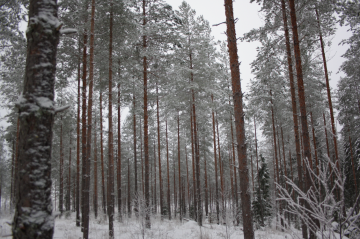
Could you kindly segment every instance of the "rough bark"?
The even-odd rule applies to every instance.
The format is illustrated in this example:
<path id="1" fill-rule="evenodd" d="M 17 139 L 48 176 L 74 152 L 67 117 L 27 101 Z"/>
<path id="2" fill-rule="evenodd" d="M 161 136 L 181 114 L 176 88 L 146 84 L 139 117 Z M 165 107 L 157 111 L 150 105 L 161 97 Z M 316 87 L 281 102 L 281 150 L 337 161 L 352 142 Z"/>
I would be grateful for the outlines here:
<path id="1" fill-rule="evenodd" d="M 234 107 L 235 121 L 237 142 L 237 146 L 239 166 L 239 170 L 241 194 L 242 209 L 244 229 L 244 239 L 254 239 L 254 234 L 251 207 L 251 201 L 249 191 L 249 183 L 246 152 L 245 127 L 243 108 L 242 96 L 240 80 L 240 73 L 236 41 L 237 41 L 235 29 L 235 20 L 233 14 L 233 5 L 232 0 L 224 0 L 225 4 L 225 9 L 227 28 L 227 35 L 230 61 Z"/>
<path id="2" fill-rule="evenodd" d="M 51 189 L 51 151 L 52 129 L 55 114 L 54 99 L 54 91 L 55 79 L 57 46 L 59 41 L 59 31 L 61 27 L 61 23 L 57 18 L 57 1 L 35 0 L 31 0 L 29 7 L 29 22 L 26 34 L 27 38 L 27 53 L 23 94 L 20 99 L 17 106 L 19 111 L 19 125 L 20 129 L 19 136 L 18 159 L 17 184 L 16 207 L 12 230 L 13 238 L 39 239 L 52 238 L 54 230 L 54 218 L 52 214 Z M 33 220 L 36 216 L 37 220 Z"/>

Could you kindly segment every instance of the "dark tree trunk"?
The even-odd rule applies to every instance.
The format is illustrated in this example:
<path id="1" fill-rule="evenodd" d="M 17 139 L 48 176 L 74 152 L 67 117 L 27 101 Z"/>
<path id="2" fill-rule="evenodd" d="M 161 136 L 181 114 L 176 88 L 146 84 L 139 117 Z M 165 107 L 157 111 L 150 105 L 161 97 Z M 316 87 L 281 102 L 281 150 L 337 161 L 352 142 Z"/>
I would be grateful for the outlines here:
<path id="1" fill-rule="evenodd" d="M 238 202 L 238 191 L 237 180 L 237 176 L 235 164 L 236 164 L 235 159 L 236 155 L 235 154 L 235 147 L 234 142 L 233 131 L 232 116 L 231 119 L 231 132 L 232 154 L 233 162 L 234 180 L 234 186 L 235 202 L 235 206 L 236 214 L 235 212 L 236 218 L 236 222 L 238 226 L 240 223 L 239 207 Z"/>
<path id="2" fill-rule="evenodd" d="M 195 160 L 196 168 L 195 166 L 196 173 L 195 171 L 196 179 L 196 201 L 195 199 L 197 220 L 199 226 L 202 226 L 202 204 L 201 200 L 200 179 L 200 163 L 199 150 L 198 143 L 197 128 L 196 113 L 195 98 L 195 94 L 194 89 L 191 89 L 192 97 L 192 118 L 194 142 L 195 156 Z M 189 54 L 189 59 L 190 63 L 189 67 L 191 71 L 190 76 L 191 84 L 194 80 L 193 71 L 192 53 L 191 48 Z M 189 46 L 190 44 L 190 37 L 189 39 Z"/>
<path id="3" fill-rule="evenodd" d="M 194 144 L 193 127 L 193 123 L 192 110 L 190 107 L 190 114 L 191 138 L 192 156 L 192 167 L 193 185 L 193 201 L 194 213 L 195 211 L 196 212 L 196 208 L 197 208 L 196 201 L 196 188 L 195 171 L 195 155 Z M 197 217 L 197 214 L 195 213 L 194 217 L 195 215 L 195 221 Z"/>
<path id="4" fill-rule="evenodd" d="M 182 216 L 182 211 L 181 207 L 183 198 L 182 199 L 181 189 L 182 191 L 181 182 L 181 170 L 180 147 L 180 130 L 179 117 L 179 113 L 178 111 L 177 122 L 177 127 L 178 145 L 178 156 L 177 154 L 178 162 L 178 173 L 179 193 L 180 217 L 180 221 L 182 221 L 183 215 Z"/>
<path id="5" fill-rule="evenodd" d="M 148 132 L 148 111 L 147 106 L 148 102 L 147 97 L 147 56 L 144 56 L 143 59 L 143 78 L 144 100 L 144 143 L 145 165 L 145 196 L 146 212 L 145 219 L 146 223 L 145 224 L 146 228 L 150 228 L 151 227 L 150 216 L 149 207 L 150 209 L 150 204 L 149 181 L 149 155 Z M 143 27 L 145 28 L 146 22 L 147 24 L 146 15 L 146 0 L 143 0 Z M 145 51 L 147 47 L 147 37 L 145 34 L 143 37 L 143 47 Z"/>
<path id="6" fill-rule="evenodd" d="M 103 212 L 106 216 L 106 205 L 105 180 L 104 161 L 103 142 L 103 126 L 102 107 L 102 92 L 100 92 L 100 146 L 101 168 L 102 186 L 102 206 Z"/>
<path id="7" fill-rule="evenodd" d="M 72 148 L 71 139 L 71 135 L 70 133 L 69 153 L 69 158 L 68 175 L 67 189 L 66 200 L 66 211 L 70 211 L 71 204 L 70 200 L 71 196 L 71 160 Z"/>
<path id="8" fill-rule="evenodd" d="M 118 100 L 117 104 L 118 118 L 118 141 L 117 168 L 117 182 L 118 210 L 118 219 L 121 223 L 122 219 L 122 209 L 121 211 L 122 203 L 122 197 L 121 178 L 121 104 L 120 99 L 121 101 L 120 94 L 120 82 L 118 85 Z M 135 177 L 135 182 L 137 179 L 137 177 Z M 119 75 L 120 77 L 120 73 L 119 71 Z M 135 172 L 136 174 L 136 169 Z"/>
<path id="9" fill-rule="evenodd" d="M 112 62 L 113 40 L 113 0 L 110 0 L 110 23 L 109 28 L 110 32 L 109 41 L 109 104 L 108 108 L 109 112 L 108 121 L 109 128 L 108 139 L 108 158 L 109 166 L 108 171 L 109 169 L 108 176 L 109 174 L 108 181 L 109 179 L 108 186 L 108 202 L 107 204 L 108 208 L 107 210 L 109 218 L 109 238 L 114 238 L 114 228 L 113 224 L 114 218 L 114 162 L 113 147 L 113 143 L 112 108 Z"/>
<path id="10" fill-rule="evenodd" d="M 79 39 L 78 56 L 78 73 L 77 71 L 78 77 L 77 75 L 78 81 L 78 99 L 77 105 L 78 103 L 77 116 L 77 155 L 76 182 L 76 226 L 79 227 L 80 225 L 80 116 L 81 98 L 81 94 L 80 89 L 81 89 L 80 85 L 81 75 L 81 70 L 80 66 L 81 62 L 81 52 L 80 41 Z"/>
<path id="11" fill-rule="evenodd" d="M 51 190 L 51 152 L 52 130 L 55 112 L 54 101 L 54 91 L 55 79 L 57 46 L 59 41 L 59 32 L 61 24 L 57 17 L 57 1 L 32 0 L 29 6 L 29 20 L 28 29 L 26 33 L 27 37 L 27 53 L 23 94 L 20 101 L 17 106 L 19 110 L 19 125 L 20 129 L 19 136 L 17 181 L 16 188 L 16 207 L 12 229 L 13 238 L 39 239 L 52 238 L 54 230 L 54 221 L 52 213 Z M 38 220 L 28 220 L 35 217 Z M 41 21 L 31 20 L 32 19 L 41 19 Z"/>
<path id="12" fill-rule="evenodd" d="M 218 126 L 217 111 L 216 114 L 216 125 L 217 131 L 218 149 L 218 156 L 219 164 L 220 176 L 221 194 L 221 202 L 222 214 L 224 221 L 226 217 L 225 212 L 224 204 L 225 202 L 224 197 L 225 191 L 224 193 L 224 188 L 223 171 L 223 163 L 221 157 L 221 150 L 219 138 L 219 130 Z"/>
<path id="13" fill-rule="evenodd" d="M 13 140 L 12 145 L 12 155 L 11 172 L 11 179 L 10 196 L 10 209 L 12 212 L 14 200 L 14 196 L 15 180 L 14 170 L 15 166 L 15 140 Z"/>
<path id="14" fill-rule="evenodd" d="M 95 129 L 94 136 L 94 188 L 93 203 L 95 219 L 97 218 L 98 214 L 98 192 L 97 188 L 98 184 L 97 178 L 98 180 L 97 172 L 98 174 L 98 170 L 97 149 L 97 133 L 96 122 L 96 118 L 95 116 L 94 129 Z"/>
<path id="15" fill-rule="evenodd" d="M 235 29 L 235 20 L 233 16 L 233 7 L 232 0 L 225 0 L 225 6 L 227 29 L 228 46 L 229 50 L 232 81 L 232 85 L 234 105 L 235 123 L 236 128 L 237 144 L 239 166 L 239 170 L 241 194 L 242 209 L 244 230 L 244 239 L 254 239 L 254 234 L 251 207 L 251 201 L 249 191 L 249 183 L 246 152 L 245 127 L 243 108 L 241 87 L 240 82 L 240 74 L 236 41 L 237 41 Z"/>
<path id="16" fill-rule="evenodd" d="M 294 49 L 296 64 L 297 79 L 300 110 L 300 116 L 302 128 L 302 135 L 304 150 L 304 155 L 308 160 L 310 165 L 312 165 L 312 161 L 310 147 L 310 143 L 308 127 L 306 107 L 305 96 L 304 84 L 303 79 L 302 66 L 300 48 L 298 33 L 296 15 L 295 4 L 294 0 L 289 0 L 290 9 L 290 13 L 292 26 L 293 35 Z M 310 173 L 306 170 L 306 192 L 311 186 Z M 310 230 L 310 239 L 315 238 L 315 234 Z M 305 206 L 310 210 L 309 204 Z M 307 236 L 304 233 L 303 231 L 303 236 Z"/>
<path id="17" fill-rule="evenodd" d="M 60 185 L 59 194 L 59 210 L 62 215 L 63 211 L 63 207 L 64 189 L 64 177 L 63 179 L 64 171 L 63 169 L 64 165 L 63 166 L 64 162 L 63 156 L 64 158 L 63 151 L 63 144 L 62 140 L 63 136 L 62 123 L 62 115 L 60 121 L 61 121 L 60 130 L 60 167 L 59 172 L 60 176 L 59 181 Z"/>
<path id="18" fill-rule="evenodd" d="M 167 118 L 166 121 L 166 143 L 167 159 L 167 191 L 167 200 L 168 212 L 169 220 L 171 220 L 171 209 L 170 204 L 171 206 L 170 197 L 170 181 L 169 164 L 169 158 L 168 141 L 168 135 L 167 122 Z"/>
<path id="19" fill-rule="evenodd" d="M 85 193 L 86 171 L 86 159 L 87 161 L 86 155 L 87 151 L 86 150 L 86 138 L 87 140 L 86 133 L 86 100 L 86 90 L 87 82 L 86 84 L 87 66 L 87 31 L 85 28 L 83 36 L 83 44 L 84 42 L 83 49 L 83 64 L 82 85 L 82 137 L 81 141 L 82 155 L 82 173 L 81 194 L 81 215 L 82 213 L 81 222 L 81 229 L 83 232 L 84 228 L 84 221 L 85 215 L 84 217 L 85 196 L 84 198 Z"/>
<path id="20" fill-rule="evenodd" d="M 127 184 L 128 188 L 128 196 L 127 194 L 128 198 L 127 202 L 128 212 L 128 218 L 131 218 L 131 191 L 130 184 L 131 186 L 130 181 L 130 161 L 128 157 L 128 174 L 127 172 L 128 180 Z"/>
<path id="21" fill-rule="evenodd" d="M 159 174 L 160 198 L 160 208 L 161 218 L 163 221 L 163 215 L 164 211 L 163 204 L 163 188 L 162 181 L 161 162 L 161 157 L 160 138 L 160 129 L 159 110 L 159 102 L 158 85 L 156 84 L 157 103 L 157 124 L 158 142 L 158 158 L 159 170 Z"/>
<path id="22" fill-rule="evenodd" d="M 338 157 L 337 140 L 336 136 L 337 134 L 335 126 L 335 123 L 333 109 L 331 95 L 329 81 L 327 66 L 327 62 L 324 47 L 320 22 L 320 19 L 319 14 L 317 8 L 315 8 L 317 19 L 319 30 L 319 39 L 321 47 L 325 76 L 327 91 L 328 101 L 330 113 L 331 122 L 333 139 L 335 152 L 335 156 L 337 169 L 341 172 L 340 169 Z"/>
<path id="23" fill-rule="evenodd" d="M 135 181 L 134 179 L 135 186 L 133 194 L 133 195 L 136 200 L 137 194 L 137 145 L 136 126 L 136 102 L 135 93 L 134 91 L 133 98 L 133 144 L 134 150 L 133 148 L 134 158 L 134 165 Z M 132 195 L 128 194 L 128 201 L 131 201 L 131 196 Z M 129 217 L 131 216 L 131 211 L 128 211 Z M 128 189 L 130 190 L 130 188 Z M 130 191 L 128 192 L 130 193 Z"/>
<path id="24" fill-rule="evenodd" d="M 215 172 L 215 200 L 216 208 L 217 224 L 219 224 L 219 200 L 218 183 L 218 177 L 217 160 L 216 143 L 216 138 L 215 123 L 215 119 L 214 112 L 212 109 L 212 115 L 213 133 L 213 142 L 214 148 L 213 146 L 214 152 Z M 213 94 L 211 97 L 213 103 Z"/>

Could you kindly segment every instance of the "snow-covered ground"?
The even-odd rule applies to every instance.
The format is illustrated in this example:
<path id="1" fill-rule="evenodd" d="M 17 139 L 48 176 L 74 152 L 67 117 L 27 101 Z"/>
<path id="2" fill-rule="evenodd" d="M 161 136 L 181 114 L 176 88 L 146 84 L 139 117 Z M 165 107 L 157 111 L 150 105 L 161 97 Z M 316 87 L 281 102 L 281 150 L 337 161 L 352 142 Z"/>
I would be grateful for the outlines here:
<path id="1" fill-rule="evenodd" d="M 165 219 L 161 222 L 160 218 L 153 217 L 151 221 L 152 225 L 151 229 L 144 230 L 141 221 L 136 219 L 134 215 L 130 219 L 124 217 L 122 223 L 115 221 L 114 226 L 116 239 L 138 239 L 142 238 L 165 239 L 215 239 L 219 238 L 238 239 L 243 239 L 243 232 L 240 227 L 229 226 L 205 223 L 201 228 L 193 221 L 187 221 L 185 220 L 181 223 L 178 219 L 169 221 L 170 220 Z M 74 213 L 66 218 L 63 216 L 55 220 L 55 229 L 54 238 L 63 239 L 81 239 L 82 235 L 80 228 L 75 226 L 75 215 Z M 106 220 L 100 219 L 104 217 L 100 217 L 96 220 L 92 214 L 90 221 L 90 229 L 89 238 L 94 239 L 108 239 L 108 225 Z M 255 239 L 288 239 L 293 238 L 290 232 L 285 233 L 269 228 L 261 230 L 257 230 L 255 234 Z M 0 237 L 12 234 L 11 233 L 11 228 L 8 224 L 12 219 L 12 215 L 2 215 L 0 219 Z"/>

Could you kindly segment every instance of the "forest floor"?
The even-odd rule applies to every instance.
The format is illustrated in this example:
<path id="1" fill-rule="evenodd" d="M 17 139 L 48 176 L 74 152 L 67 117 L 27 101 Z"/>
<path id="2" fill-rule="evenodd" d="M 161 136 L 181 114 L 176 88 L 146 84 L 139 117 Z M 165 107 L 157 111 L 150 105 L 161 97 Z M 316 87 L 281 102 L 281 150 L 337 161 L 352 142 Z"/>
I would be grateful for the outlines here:
<path id="1" fill-rule="evenodd" d="M 151 225 L 151 229 L 144 230 L 141 220 L 137 220 L 134 214 L 131 218 L 124 217 L 122 223 L 114 221 L 115 239 L 138 239 L 142 238 L 153 239 L 216 239 L 220 238 L 233 239 L 243 239 L 243 232 L 241 227 L 236 227 L 232 225 L 227 227 L 225 225 L 209 224 L 207 220 L 205 221 L 204 226 L 200 228 L 195 221 L 189 221 L 185 220 L 181 223 L 178 219 L 172 220 L 164 219 L 162 222 L 159 217 L 152 217 Z M 60 239 L 81 239 L 82 235 L 81 229 L 75 225 L 75 214 L 71 212 L 71 215 L 63 216 L 55 219 L 55 229 L 54 238 Z M 89 239 L 108 239 L 108 225 L 103 216 L 96 219 L 92 215 L 90 219 L 90 228 Z M 257 230 L 255 233 L 255 239 L 282 239 L 299 238 L 291 232 L 282 232 L 268 227 L 261 230 Z M 0 237 L 4 236 L 11 235 L 11 228 L 8 224 L 12 219 L 12 215 L 7 214 L 0 215 Z"/>

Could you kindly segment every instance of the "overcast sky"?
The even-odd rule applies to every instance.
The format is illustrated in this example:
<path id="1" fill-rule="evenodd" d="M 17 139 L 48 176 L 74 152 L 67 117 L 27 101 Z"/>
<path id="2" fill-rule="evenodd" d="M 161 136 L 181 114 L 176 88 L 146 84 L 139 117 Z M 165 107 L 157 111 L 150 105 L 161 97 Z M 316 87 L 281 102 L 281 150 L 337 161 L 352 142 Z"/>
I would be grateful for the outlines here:
<path id="1" fill-rule="evenodd" d="M 236 25 L 236 31 L 237 37 L 241 37 L 244 33 L 249 32 L 252 28 L 257 28 L 263 25 L 263 21 L 261 15 L 263 13 L 259 13 L 260 7 L 257 3 L 250 3 L 250 0 L 236 0 L 234 3 L 234 17 L 239 19 Z M 340 78 L 341 73 L 337 74 L 339 67 L 344 59 L 340 56 L 345 53 L 347 46 L 338 46 L 341 40 L 350 36 L 350 35 L 345 28 L 339 28 L 335 34 L 331 48 L 327 49 L 326 50 L 329 71 L 332 72 L 330 82 L 332 88 L 336 88 L 337 83 Z M 194 10 L 196 11 L 197 15 L 203 15 L 205 19 L 209 21 L 211 26 L 226 21 L 225 15 L 224 2 L 223 0 L 211 0 L 207 1 L 201 0 L 190 0 L 192 1 L 187 1 Z M 243 91 L 246 91 L 246 87 L 253 75 L 251 73 L 250 63 L 256 58 L 256 47 L 261 45 L 259 43 L 253 42 L 251 43 L 238 41 L 238 49 L 239 59 L 241 62 L 240 70 L 241 74 Z M 216 27 L 212 27 L 212 33 L 216 40 L 226 40 L 226 36 L 224 33 L 226 30 L 226 24 L 221 25 Z M 176 9 L 180 6 L 183 0 L 164 0 Z"/>

